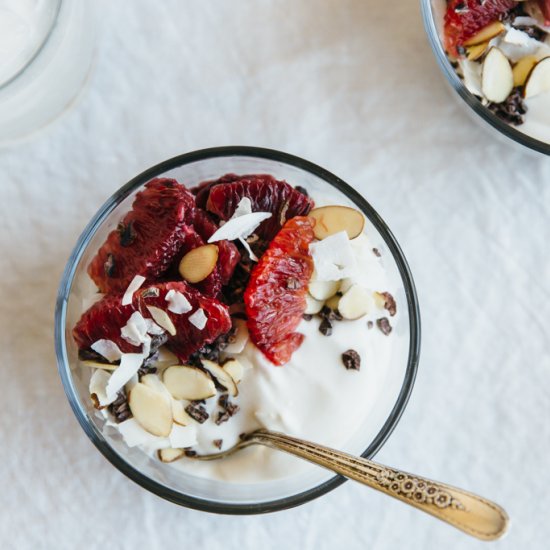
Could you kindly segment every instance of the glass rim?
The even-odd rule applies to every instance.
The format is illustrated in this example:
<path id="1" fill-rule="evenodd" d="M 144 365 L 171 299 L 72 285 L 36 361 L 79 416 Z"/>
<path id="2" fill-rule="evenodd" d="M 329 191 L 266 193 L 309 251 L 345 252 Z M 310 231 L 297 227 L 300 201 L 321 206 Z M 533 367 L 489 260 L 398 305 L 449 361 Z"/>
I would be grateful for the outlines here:
<path id="1" fill-rule="evenodd" d="M 467 105 L 480 117 L 498 131 L 517 143 L 525 147 L 546 155 L 550 155 L 550 144 L 543 142 L 520 131 L 502 120 L 481 103 L 477 97 L 468 90 L 452 66 L 446 54 L 440 39 L 436 25 L 433 10 L 432 0 L 420 0 L 424 26 L 431 47 L 440 68 L 449 84 Z"/>
<path id="2" fill-rule="evenodd" d="M 39 57 L 45 49 L 51 38 L 58 24 L 62 6 L 65 0 L 56 0 L 57 3 L 50 27 L 42 41 L 37 47 L 33 53 L 20 69 L 2 83 L 0 83 L 0 92 L 1 92 L 16 81 Z"/>
<path id="3" fill-rule="evenodd" d="M 146 182 L 175 168 L 195 162 L 215 158 L 235 156 L 257 158 L 283 163 L 311 173 L 343 193 L 359 207 L 381 235 L 397 266 L 406 296 L 409 319 L 409 346 L 407 364 L 401 388 L 390 413 L 378 433 L 361 455 L 366 458 L 374 456 L 392 433 L 402 415 L 411 394 L 417 372 L 420 349 L 420 312 L 414 282 L 406 259 L 397 241 L 383 220 L 366 199 L 340 178 L 320 166 L 299 157 L 276 150 L 247 146 L 226 146 L 199 150 L 179 155 L 148 168 L 116 191 L 100 208 L 82 232 L 67 262 L 59 287 L 55 312 L 55 347 L 58 369 L 68 401 L 83 430 L 99 451 L 120 471 L 143 488 L 171 502 L 194 509 L 208 512 L 237 515 L 247 515 L 278 511 L 300 505 L 324 494 L 342 484 L 347 479 L 338 475 L 312 488 L 287 497 L 259 503 L 226 503 L 190 496 L 165 486 L 147 477 L 120 457 L 94 428 L 80 404 L 77 391 L 72 380 L 66 349 L 65 330 L 67 305 L 76 268 L 90 240 L 108 216 L 121 201 Z"/>

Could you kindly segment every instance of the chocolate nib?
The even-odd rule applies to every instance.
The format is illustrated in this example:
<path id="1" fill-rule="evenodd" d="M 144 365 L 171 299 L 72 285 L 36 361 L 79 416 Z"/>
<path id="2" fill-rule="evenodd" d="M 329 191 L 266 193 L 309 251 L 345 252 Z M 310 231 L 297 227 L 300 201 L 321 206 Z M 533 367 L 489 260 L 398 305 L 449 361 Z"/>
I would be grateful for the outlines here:
<path id="1" fill-rule="evenodd" d="M 354 349 L 350 349 L 342 354 L 342 360 L 346 369 L 351 370 L 360 370 L 361 359 L 358 353 Z"/>
<path id="2" fill-rule="evenodd" d="M 192 402 L 185 407 L 185 411 L 195 420 L 201 424 L 205 422 L 209 417 L 208 413 L 204 407 L 196 402 Z"/>
<path id="3" fill-rule="evenodd" d="M 504 102 L 500 103 L 489 103 L 488 108 L 498 117 L 509 124 L 520 125 L 524 122 L 524 116 L 527 111 L 527 107 L 525 106 L 521 92 L 519 87 L 516 87 Z"/>

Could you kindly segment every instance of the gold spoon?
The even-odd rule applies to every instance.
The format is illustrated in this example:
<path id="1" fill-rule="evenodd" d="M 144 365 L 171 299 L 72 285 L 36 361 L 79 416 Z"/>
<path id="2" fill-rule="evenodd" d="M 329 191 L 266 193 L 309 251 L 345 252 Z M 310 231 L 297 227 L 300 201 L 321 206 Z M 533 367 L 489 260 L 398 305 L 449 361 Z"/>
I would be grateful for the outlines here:
<path id="1" fill-rule="evenodd" d="M 302 458 L 380 491 L 430 514 L 470 535 L 482 540 L 494 540 L 499 538 L 506 532 L 509 520 L 505 511 L 497 504 L 467 491 L 378 464 L 372 461 L 280 433 L 263 430 L 259 430 L 242 436 L 239 443 L 227 451 L 206 455 L 196 455 L 192 458 L 200 460 L 213 460 L 223 458 L 247 446 L 258 444 L 281 450 Z"/>

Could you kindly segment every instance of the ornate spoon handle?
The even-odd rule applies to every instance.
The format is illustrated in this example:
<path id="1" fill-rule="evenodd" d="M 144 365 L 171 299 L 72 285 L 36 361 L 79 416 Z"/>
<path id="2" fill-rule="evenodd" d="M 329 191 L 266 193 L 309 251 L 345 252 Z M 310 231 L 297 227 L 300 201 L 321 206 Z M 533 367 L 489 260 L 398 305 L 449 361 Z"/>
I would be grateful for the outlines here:
<path id="1" fill-rule="evenodd" d="M 248 444 L 263 444 L 303 458 L 346 477 L 367 485 L 432 515 L 477 538 L 484 540 L 493 540 L 502 536 L 507 529 L 508 517 L 505 511 L 498 505 L 472 493 L 444 484 L 381 465 L 366 459 L 357 457 L 316 444 L 279 433 L 261 430 L 251 433 L 246 439 Z"/>

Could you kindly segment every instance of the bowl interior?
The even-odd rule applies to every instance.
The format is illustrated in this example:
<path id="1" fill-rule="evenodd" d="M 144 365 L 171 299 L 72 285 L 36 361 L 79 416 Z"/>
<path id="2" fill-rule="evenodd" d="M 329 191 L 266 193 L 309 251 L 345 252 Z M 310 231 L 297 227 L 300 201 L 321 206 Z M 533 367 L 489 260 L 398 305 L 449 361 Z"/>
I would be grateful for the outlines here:
<path id="1" fill-rule="evenodd" d="M 83 233 L 68 264 L 60 290 L 56 323 L 56 341 L 60 371 L 68 398 L 82 426 L 99 449 L 116 467 L 145 487 L 170 500 L 196 508 L 233 513 L 261 512 L 294 505 L 319 495 L 340 483 L 342 478 L 320 468 L 312 466 L 304 469 L 296 458 L 289 457 L 289 475 L 286 479 L 247 484 L 207 479 L 188 474 L 152 459 L 137 448 L 128 448 L 113 428 L 105 428 L 103 418 L 93 407 L 89 398 L 88 385 L 90 373 L 78 367 L 76 346 L 71 335 L 71 330 L 85 308 L 89 294 L 96 289 L 86 275 L 87 265 L 107 235 L 117 224 L 122 215 L 130 208 L 134 196 L 144 183 L 157 176 L 173 177 L 188 186 L 229 173 L 267 173 L 296 185 L 302 185 L 312 192 L 330 193 L 339 204 L 354 205 L 365 213 L 368 221 L 366 229 L 372 241 L 381 251 L 385 267 L 398 288 L 397 302 L 402 304 L 402 314 L 394 328 L 396 344 L 389 367 L 376 385 L 382 389 L 374 396 L 369 417 L 357 426 L 356 434 L 343 450 L 356 454 L 373 455 L 391 432 L 406 403 L 415 376 L 419 347 L 419 316 L 413 284 L 405 261 L 394 238 L 368 203 L 339 179 L 325 171 L 300 159 L 270 151 L 233 148 L 230 152 L 224 148 L 182 156 L 157 166 L 134 179 L 104 205 Z"/>

